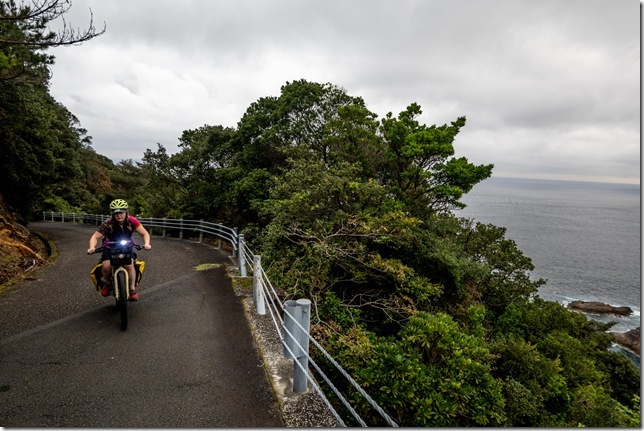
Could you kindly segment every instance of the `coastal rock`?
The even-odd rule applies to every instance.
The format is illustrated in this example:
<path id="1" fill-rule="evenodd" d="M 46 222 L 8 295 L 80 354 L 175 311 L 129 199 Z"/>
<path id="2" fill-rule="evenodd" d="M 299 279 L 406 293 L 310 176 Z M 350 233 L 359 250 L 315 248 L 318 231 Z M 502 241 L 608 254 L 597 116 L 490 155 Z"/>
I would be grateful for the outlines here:
<path id="1" fill-rule="evenodd" d="M 640 327 L 629 331 L 625 333 L 609 332 L 615 339 L 617 343 L 621 346 L 626 348 L 630 350 L 639 356 L 640 354 L 640 346 L 641 340 L 640 331 Z"/>
<path id="2" fill-rule="evenodd" d="M 568 308 L 586 313 L 597 314 L 610 314 L 620 316 L 630 316 L 633 312 L 631 308 L 626 306 L 620 307 L 612 306 L 608 304 L 592 301 L 587 302 L 585 301 L 572 301 L 568 306 Z"/>

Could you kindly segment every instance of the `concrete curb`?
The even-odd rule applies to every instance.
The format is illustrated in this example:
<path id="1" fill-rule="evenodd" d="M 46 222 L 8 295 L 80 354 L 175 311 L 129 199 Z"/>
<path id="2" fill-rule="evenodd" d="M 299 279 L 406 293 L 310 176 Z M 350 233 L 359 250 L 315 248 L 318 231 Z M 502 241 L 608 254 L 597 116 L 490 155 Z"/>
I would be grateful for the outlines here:
<path id="1" fill-rule="evenodd" d="M 292 391 L 293 383 L 293 361 L 285 358 L 282 351 L 282 345 L 273 321 L 269 313 L 263 316 L 256 313 L 253 301 L 252 285 L 250 277 L 243 278 L 238 276 L 237 267 L 230 265 L 228 269 L 228 274 L 231 279 L 235 293 L 243 303 L 246 316 L 252 333 L 256 341 L 259 353 L 263 360 L 267 376 L 272 385 L 286 426 L 299 428 L 318 427 L 330 428 L 340 426 L 320 397 L 314 390 L 310 389 L 305 394 L 297 394 Z"/>

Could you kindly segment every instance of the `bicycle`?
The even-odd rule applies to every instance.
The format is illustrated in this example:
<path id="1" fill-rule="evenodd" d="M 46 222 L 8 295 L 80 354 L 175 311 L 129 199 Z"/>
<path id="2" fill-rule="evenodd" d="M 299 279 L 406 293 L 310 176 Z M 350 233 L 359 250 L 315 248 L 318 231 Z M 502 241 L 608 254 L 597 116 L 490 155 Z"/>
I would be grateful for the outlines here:
<path id="1" fill-rule="evenodd" d="M 120 326 L 122 330 L 126 330 L 128 325 L 128 319 L 127 304 L 130 294 L 129 272 L 124 266 L 131 263 L 136 265 L 136 254 L 133 249 L 139 250 L 143 249 L 143 246 L 136 244 L 130 239 L 129 240 L 113 241 L 106 242 L 102 247 L 95 248 L 94 253 L 87 254 L 102 253 L 104 249 L 110 249 L 110 259 L 112 275 L 109 290 L 116 299 L 116 307 L 120 315 Z"/>

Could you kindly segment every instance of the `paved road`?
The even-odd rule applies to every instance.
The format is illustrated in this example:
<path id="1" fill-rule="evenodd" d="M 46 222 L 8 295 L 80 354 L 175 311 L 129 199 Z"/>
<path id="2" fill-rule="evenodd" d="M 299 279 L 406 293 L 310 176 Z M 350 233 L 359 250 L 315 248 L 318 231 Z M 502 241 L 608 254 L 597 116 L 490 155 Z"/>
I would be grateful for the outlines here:
<path id="1" fill-rule="evenodd" d="M 87 242 L 93 231 L 91 227 L 61 223 L 39 222 L 28 225 L 31 230 L 43 232 L 55 241 L 59 255 L 54 264 L 35 273 L 35 277 L 0 297 L 0 426 L 49 427 L 279 427 L 284 426 L 275 397 L 268 381 L 239 299 L 235 296 L 223 265 L 231 263 L 227 253 L 206 245 L 172 239 L 152 237 L 152 251 L 138 253 L 147 262 L 140 288 L 140 301 L 129 305 L 129 327 L 121 332 L 113 298 L 102 298 L 91 283 L 88 274 L 97 259 L 86 255 Z M 220 264 L 209 270 L 194 270 L 199 264 Z"/>

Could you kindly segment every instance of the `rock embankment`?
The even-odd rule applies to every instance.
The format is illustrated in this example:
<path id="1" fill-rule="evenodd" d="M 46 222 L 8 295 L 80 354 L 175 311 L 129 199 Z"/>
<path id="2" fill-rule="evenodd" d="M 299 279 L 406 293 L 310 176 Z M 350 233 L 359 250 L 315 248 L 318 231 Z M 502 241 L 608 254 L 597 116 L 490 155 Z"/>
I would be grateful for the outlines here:
<path id="1" fill-rule="evenodd" d="M 593 314 L 610 314 L 620 316 L 629 316 L 633 314 L 632 308 L 626 306 L 620 307 L 612 306 L 608 304 L 592 301 L 587 302 L 585 301 L 572 301 L 568 306 L 570 309 L 586 313 Z"/>
<path id="2" fill-rule="evenodd" d="M 34 235 L 21 223 L 21 219 L 17 213 L 7 206 L 0 194 L 0 257 L 0 293 L 2 289 L 2 286 L 7 284 L 18 276 L 24 276 L 31 270 L 45 263 L 48 254 L 44 242 Z"/>
<path id="3" fill-rule="evenodd" d="M 634 353 L 638 356 L 640 356 L 641 340 L 640 327 L 629 331 L 625 333 L 609 332 L 615 339 L 617 343 L 621 346 L 626 348 Z"/>

